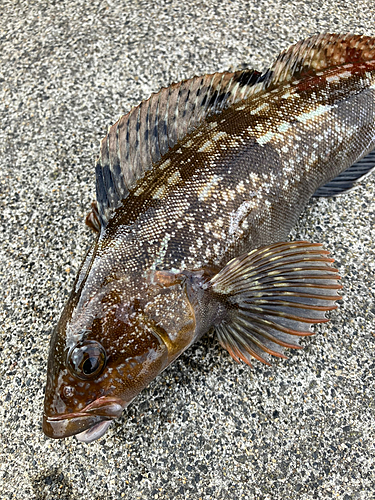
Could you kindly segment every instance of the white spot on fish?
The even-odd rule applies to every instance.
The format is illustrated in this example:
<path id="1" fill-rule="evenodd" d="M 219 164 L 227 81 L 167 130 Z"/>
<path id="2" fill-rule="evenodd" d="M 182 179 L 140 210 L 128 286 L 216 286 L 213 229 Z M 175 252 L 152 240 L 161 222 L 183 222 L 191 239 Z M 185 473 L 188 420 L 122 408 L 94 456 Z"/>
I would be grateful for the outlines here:
<path id="1" fill-rule="evenodd" d="M 152 265 L 151 266 L 151 270 L 155 271 L 157 267 L 162 265 L 165 256 L 167 251 L 169 240 L 170 242 L 171 235 L 167 233 L 166 232 L 165 236 L 162 241 L 161 244 L 159 251 Z"/>
<path id="2" fill-rule="evenodd" d="M 210 233 L 212 229 L 212 224 L 209 222 L 205 223 L 204 224 L 204 229 L 206 233 Z"/>
<path id="3" fill-rule="evenodd" d="M 254 115 L 258 113 L 259 111 L 264 110 L 269 108 L 269 104 L 268 103 L 264 103 L 262 104 L 256 108 L 250 111 L 250 114 Z"/>
<path id="4" fill-rule="evenodd" d="M 299 121 L 305 124 L 309 121 L 314 119 L 324 114 L 333 108 L 329 105 L 319 105 L 319 106 L 311 111 L 302 114 L 296 117 L 298 121 Z"/>
<path id="5" fill-rule="evenodd" d="M 278 127 L 278 129 L 277 127 L 278 132 L 285 132 L 289 129 L 290 125 L 290 123 L 286 122 L 282 122 Z"/>
<path id="6" fill-rule="evenodd" d="M 140 186 L 134 193 L 135 196 L 138 196 L 142 194 L 144 190 L 142 186 Z"/>
<path id="7" fill-rule="evenodd" d="M 213 145 L 212 141 L 209 140 L 204 143 L 203 144 L 198 150 L 198 152 L 204 152 L 210 150 Z"/>
<path id="8" fill-rule="evenodd" d="M 182 179 L 179 171 L 176 171 L 168 180 L 168 184 L 170 185 L 174 185 L 181 181 Z"/>
<path id="9" fill-rule="evenodd" d="M 257 186 L 259 183 L 259 175 L 253 172 L 251 172 L 249 176 L 251 182 L 253 186 Z"/>
<path id="10" fill-rule="evenodd" d="M 237 184 L 236 190 L 239 194 L 243 194 L 246 190 L 246 188 L 245 188 L 243 180 L 241 180 L 238 185 Z"/>
<path id="11" fill-rule="evenodd" d="M 326 82 L 328 83 L 340 81 L 340 76 L 338 75 L 332 75 L 334 76 L 326 77 Z"/>
<path id="12" fill-rule="evenodd" d="M 283 99 L 287 99 L 290 98 L 292 94 L 288 91 L 280 97 Z"/>
<path id="13" fill-rule="evenodd" d="M 263 145 L 269 142 L 276 136 L 279 136 L 275 132 L 269 131 L 267 133 L 261 136 L 256 139 L 258 143 L 258 144 Z"/>
<path id="14" fill-rule="evenodd" d="M 211 193 L 222 179 L 224 178 L 216 175 L 212 175 L 208 183 L 203 186 L 199 192 L 198 190 L 198 199 L 199 201 L 203 201 L 210 197 Z"/>
<path id="15" fill-rule="evenodd" d="M 340 73 L 337 75 L 341 78 L 348 78 L 352 76 L 352 73 L 348 71 L 345 71 Z"/>
<path id="16" fill-rule="evenodd" d="M 162 185 L 159 188 L 154 191 L 152 197 L 155 199 L 162 199 L 165 195 L 167 190 L 166 186 Z"/>
<path id="17" fill-rule="evenodd" d="M 160 164 L 159 168 L 162 170 L 164 170 L 171 162 L 171 161 L 169 158 L 166 160 L 161 164 Z"/>
<path id="18" fill-rule="evenodd" d="M 247 215 L 253 204 L 252 202 L 245 200 L 240 206 L 237 210 L 237 211 L 231 214 L 230 217 L 230 224 L 228 233 L 231 236 L 237 232 L 239 227 L 239 225 L 243 218 Z"/>
<path id="19" fill-rule="evenodd" d="M 215 142 L 222 138 L 227 136 L 228 134 L 226 132 L 222 131 L 221 132 L 217 132 L 217 133 L 213 135 L 211 139 Z"/>

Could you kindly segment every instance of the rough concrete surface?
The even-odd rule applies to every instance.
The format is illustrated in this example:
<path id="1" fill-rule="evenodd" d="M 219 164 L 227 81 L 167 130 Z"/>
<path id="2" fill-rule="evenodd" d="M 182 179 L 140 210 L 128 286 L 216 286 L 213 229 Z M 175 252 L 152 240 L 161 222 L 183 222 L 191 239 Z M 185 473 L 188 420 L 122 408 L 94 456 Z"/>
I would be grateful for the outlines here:
<path id="1" fill-rule="evenodd" d="M 356 191 L 336 199 L 311 201 L 292 236 L 321 242 L 332 251 L 343 279 L 344 297 L 328 324 L 316 328 L 316 335 L 305 341 L 306 349 L 290 353 L 288 361 L 276 360 L 271 368 L 258 363 L 254 369 L 235 363 L 211 334 L 194 346 L 143 391 L 102 439 L 90 445 L 80 444 L 73 438 L 55 441 L 45 437 L 40 426 L 50 333 L 70 292 L 75 273 L 93 236 L 83 223 L 94 193 L 94 165 L 99 143 L 109 125 L 141 100 L 169 83 L 191 76 L 246 65 L 260 69 L 268 66 L 279 51 L 294 42 L 316 32 L 351 32 L 375 35 L 374 2 L 273 0 L 141 1 L 0 1 L 0 187 L 1 191 L 0 288 L 0 499 L 88 500 L 111 499 L 366 499 L 375 498 L 375 402 L 374 398 L 375 288 L 374 174 L 366 179 Z"/>

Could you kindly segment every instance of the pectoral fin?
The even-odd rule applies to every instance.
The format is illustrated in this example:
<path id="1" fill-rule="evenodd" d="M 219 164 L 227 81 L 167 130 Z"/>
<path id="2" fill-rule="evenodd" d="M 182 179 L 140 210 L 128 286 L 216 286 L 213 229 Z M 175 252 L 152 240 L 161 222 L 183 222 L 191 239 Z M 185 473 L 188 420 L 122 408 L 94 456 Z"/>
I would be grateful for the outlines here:
<path id="1" fill-rule="evenodd" d="M 236 361 L 242 360 L 251 366 L 251 359 L 255 358 L 267 364 L 271 355 L 285 358 L 284 348 L 300 348 L 299 337 L 311 335 L 310 324 L 326 322 L 325 312 L 336 308 L 335 301 L 342 299 L 336 292 L 343 287 L 338 282 L 340 277 L 332 266 L 333 259 L 326 256 L 330 253 L 322 248 L 321 244 L 298 241 L 279 243 L 257 249 L 231 261 L 216 275 L 210 281 L 210 289 L 225 305 L 227 316 L 215 326 L 219 341 Z"/>

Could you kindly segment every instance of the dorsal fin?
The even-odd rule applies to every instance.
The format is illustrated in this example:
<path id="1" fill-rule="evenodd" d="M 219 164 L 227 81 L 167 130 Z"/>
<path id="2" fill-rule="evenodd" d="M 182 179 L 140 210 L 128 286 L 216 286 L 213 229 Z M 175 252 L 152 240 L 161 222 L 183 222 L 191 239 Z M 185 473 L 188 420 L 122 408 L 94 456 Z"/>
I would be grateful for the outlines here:
<path id="1" fill-rule="evenodd" d="M 259 85 L 254 85 L 251 93 L 253 94 L 266 89 L 274 88 L 289 81 L 302 79 L 330 69 L 348 64 L 357 64 L 375 59 L 375 38 L 367 36 L 348 34 L 330 34 L 326 33 L 312 36 L 293 45 L 287 49 L 281 52 L 271 67 L 262 75 L 258 81 Z"/>
<path id="2" fill-rule="evenodd" d="M 360 63 L 375 59 L 375 39 L 367 36 L 353 35 L 322 34 L 312 36 L 292 46 L 281 53 L 271 67 L 263 75 L 253 70 L 218 73 L 192 78 L 172 85 L 159 91 L 133 109 L 110 128 L 106 137 L 102 140 L 100 154 L 96 169 L 96 185 L 98 208 L 101 225 L 104 228 L 115 210 L 140 178 L 171 148 L 181 139 L 199 125 L 210 115 L 221 111 L 231 105 L 262 91 L 269 90 L 290 81 L 303 79 L 336 67 Z"/>
<path id="3" fill-rule="evenodd" d="M 105 227 L 114 210 L 118 208 L 139 179 L 171 148 L 187 134 L 197 127 L 210 115 L 221 111 L 225 108 L 248 97 L 252 86 L 258 80 L 260 73 L 249 69 L 240 71 L 219 73 L 191 78 L 162 89 L 124 115 L 110 128 L 106 137 L 102 140 L 99 159 L 96 168 L 96 187 L 98 208 L 101 225 Z"/>

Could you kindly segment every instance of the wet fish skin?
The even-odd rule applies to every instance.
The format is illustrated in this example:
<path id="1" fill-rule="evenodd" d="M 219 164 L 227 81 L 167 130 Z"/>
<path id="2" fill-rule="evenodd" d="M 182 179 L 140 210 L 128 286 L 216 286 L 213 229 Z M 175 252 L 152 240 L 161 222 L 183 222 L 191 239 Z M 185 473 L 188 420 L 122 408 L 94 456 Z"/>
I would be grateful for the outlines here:
<path id="1" fill-rule="evenodd" d="M 87 442 L 100 436 L 104 428 L 102 423 L 118 416 L 131 400 L 180 354 L 212 327 L 216 328 L 221 342 L 234 357 L 250 364 L 249 354 L 268 363 L 268 353 L 283 357 L 282 347 L 300 347 L 289 337 L 310 334 L 302 324 L 325 321 L 324 311 L 333 309 L 338 280 L 324 252 L 309 244 L 272 246 L 284 241 L 310 198 L 316 191 L 375 147 L 374 101 L 375 81 L 375 51 L 373 39 L 369 39 L 366 58 L 361 47 L 364 38 L 357 37 L 345 53 L 343 47 L 345 39 L 334 39 L 322 55 L 311 42 L 303 42 L 290 70 L 288 53 L 279 59 L 271 71 L 251 82 L 251 74 L 232 76 L 232 90 L 250 81 L 253 90 L 248 97 L 210 114 L 182 138 L 174 131 L 176 142 L 159 132 L 168 127 L 168 105 L 151 128 L 153 101 L 113 126 L 103 141 L 97 170 L 99 235 L 87 255 L 75 282 L 71 296 L 52 337 L 49 360 L 43 427 L 49 437 L 64 437 L 78 433 Z M 125 136 L 133 143 L 149 142 L 150 148 L 134 153 L 133 167 L 125 170 L 122 166 L 126 160 Z M 293 283 L 307 276 L 311 278 L 315 293 L 320 293 L 319 303 L 311 297 L 304 298 Z M 274 291 L 283 274 L 289 276 L 284 295 Z M 284 265 L 276 279 L 271 255 Z M 246 328 L 253 333 L 251 346 L 242 339 Z M 241 293 L 224 284 L 236 281 L 244 287 Z M 151 157 L 152 167 L 142 168 L 143 156 Z M 277 335 L 266 323 L 277 317 Z M 294 307 L 285 303 L 287 294 L 294 295 Z M 296 302 L 309 313 L 295 314 Z M 214 106 L 223 94 L 210 95 Z M 255 283 L 264 291 L 249 294 Z M 271 293 L 277 298 L 271 303 L 266 301 Z M 353 63 L 345 59 L 348 53 L 355 59 Z M 303 56 L 306 48 L 310 59 L 306 62 Z M 85 429 L 94 429 L 89 439 Z M 84 373 L 85 362 L 92 372 Z M 160 109 L 165 104 L 159 96 Z M 248 279 L 253 269 L 254 281 Z M 300 263 L 305 259 L 310 267 Z"/>

